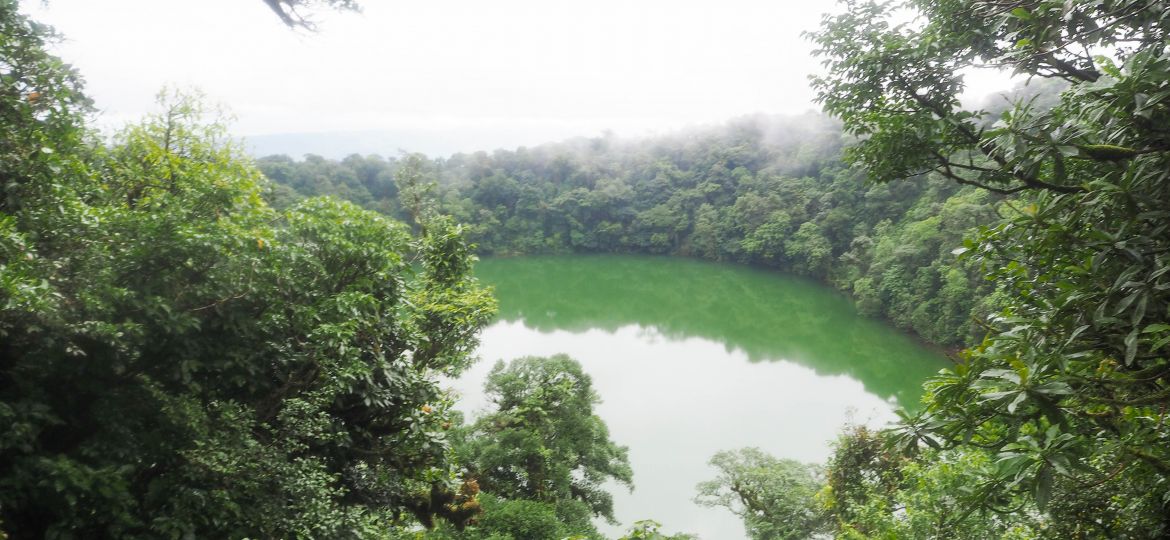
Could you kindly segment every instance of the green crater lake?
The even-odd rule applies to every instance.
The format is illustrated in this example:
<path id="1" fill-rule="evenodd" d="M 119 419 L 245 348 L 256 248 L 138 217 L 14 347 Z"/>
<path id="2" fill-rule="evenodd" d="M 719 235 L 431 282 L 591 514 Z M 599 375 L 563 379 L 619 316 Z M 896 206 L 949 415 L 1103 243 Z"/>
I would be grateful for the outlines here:
<path id="1" fill-rule="evenodd" d="M 494 288 L 500 305 L 499 319 L 481 334 L 480 361 L 452 386 L 462 396 L 459 407 L 473 417 L 489 406 L 481 394 L 484 378 L 495 362 L 522 356 L 566 353 L 581 362 L 603 402 L 595 410 L 608 423 L 613 441 L 629 447 L 635 491 L 613 486 L 618 527 L 601 524 L 602 532 L 615 537 L 636 520 L 656 519 L 670 532 L 691 532 L 706 540 L 746 539 L 740 519 L 724 509 L 703 508 L 693 503 L 696 483 L 716 477 L 707 461 L 717 451 L 755 446 L 776 456 L 810 462 L 823 462 L 840 427 L 849 422 L 879 425 L 892 420 L 895 407 L 916 407 L 924 380 L 948 364 L 944 356 L 885 323 L 860 316 L 850 301 L 838 292 L 811 281 L 764 270 L 677 258 L 628 256 L 554 256 L 487 259 L 477 264 L 476 275 Z"/>

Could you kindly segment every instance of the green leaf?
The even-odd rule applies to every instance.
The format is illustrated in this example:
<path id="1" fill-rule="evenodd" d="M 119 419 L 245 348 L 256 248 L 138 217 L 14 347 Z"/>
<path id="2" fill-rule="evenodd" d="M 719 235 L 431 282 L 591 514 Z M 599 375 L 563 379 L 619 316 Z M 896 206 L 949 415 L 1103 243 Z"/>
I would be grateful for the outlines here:
<path id="1" fill-rule="evenodd" d="M 1051 494 L 1054 480 L 1051 467 L 1047 466 L 1042 466 L 1036 478 L 1033 492 L 1038 509 L 1042 511 L 1046 509 L 1051 498 Z"/>
<path id="2" fill-rule="evenodd" d="M 1026 400 L 1027 396 L 1027 392 L 1022 391 L 1018 392 L 1018 396 L 1009 403 L 1007 409 L 1009 413 L 1014 413 L 1017 407 Z"/>
<path id="3" fill-rule="evenodd" d="M 1124 361 L 1127 366 L 1132 364 L 1133 361 L 1136 356 L 1138 349 L 1138 343 L 1139 329 L 1135 328 L 1124 338 L 1125 352 L 1125 359 Z"/>

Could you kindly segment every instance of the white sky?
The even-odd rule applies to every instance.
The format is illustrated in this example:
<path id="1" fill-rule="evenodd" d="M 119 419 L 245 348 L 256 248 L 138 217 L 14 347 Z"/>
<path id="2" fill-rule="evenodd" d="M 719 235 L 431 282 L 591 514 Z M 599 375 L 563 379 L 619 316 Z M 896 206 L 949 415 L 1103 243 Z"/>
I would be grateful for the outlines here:
<path id="1" fill-rule="evenodd" d="M 543 133 L 550 136 L 595 135 L 608 128 L 628 136 L 708 123 L 752 113 L 801 113 L 813 108 L 806 75 L 820 67 L 800 33 L 818 26 L 821 13 L 835 9 L 833 0 L 780 1 L 750 0 L 365 0 L 363 14 L 320 13 L 318 34 L 289 31 L 260 0 L 51 0 L 47 3 L 25 0 L 22 7 L 36 19 L 54 25 L 66 38 L 56 52 L 80 69 L 103 115 L 102 125 L 118 126 L 151 110 L 155 93 L 166 84 L 197 88 L 235 113 L 237 135 L 369 130 L 460 130 Z"/>

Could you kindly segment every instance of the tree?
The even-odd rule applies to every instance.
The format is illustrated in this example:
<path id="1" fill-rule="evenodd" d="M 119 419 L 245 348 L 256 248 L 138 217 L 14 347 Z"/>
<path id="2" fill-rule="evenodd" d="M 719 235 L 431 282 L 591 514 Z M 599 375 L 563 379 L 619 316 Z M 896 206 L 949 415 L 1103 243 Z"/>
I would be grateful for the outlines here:
<path id="1" fill-rule="evenodd" d="M 797 540 L 811 537 L 824 529 L 824 520 L 814 498 L 825 481 L 817 467 L 786 459 L 777 459 L 756 448 L 745 448 L 740 450 L 719 452 L 709 461 L 719 472 L 718 478 L 698 484 L 696 502 L 707 507 L 722 506 L 740 516 L 750 537 L 754 540 Z"/>
<path id="2" fill-rule="evenodd" d="M 827 161 L 836 157 L 836 146 L 822 140 L 827 134 L 792 125 L 793 119 L 746 118 L 733 121 L 727 128 L 702 131 L 700 142 L 668 135 L 645 141 L 595 145 L 586 140 L 542 145 L 537 148 L 430 159 L 386 161 L 350 157 L 338 162 L 310 156 L 297 163 L 279 155 L 259 160 L 268 178 L 305 196 L 331 194 L 409 221 L 410 201 L 423 201 L 424 213 L 445 212 L 465 224 L 481 255 L 589 252 L 661 253 L 765 265 L 782 271 L 802 273 L 852 292 L 870 315 L 883 316 L 939 345 L 962 346 L 973 328 L 968 319 L 991 288 L 972 263 L 956 260 L 951 251 L 966 233 L 974 235 L 976 223 L 998 218 L 993 198 L 942 179 L 925 179 L 865 187 L 861 174 Z M 366 178 L 390 178 L 394 169 L 407 173 L 414 168 L 426 193 L 392 193 Z M 944 274 L 951 283 L 976 283 L 940 294 Z M 807 170 L 813 177 L 793 178 L 775 171 Z M 272 200 L 280 202 L 282 193 L 273 191 Z M 778 138 L 774 132 L 793 132 Z"/>
<path id="3" fill-rule="evenodd" d="M 92 102 L 82 91 L 80 75 L 46 51 L 47 44 L 60 38 L 48 27 L 28 20 L 18 13 L 18 3 L 14 0 L 2 0 L 0 4 L 0 33 L 5 39 L 0 45 L 0 58 L 4 62 L 0 67 L 0 190 L 0 211 L 11 214 L 24 205 L 26 200 L 36 195 L 36 186 L 48 183 L 68 161 L 67 156 L 83 150 L 90 134 L 83 127 L 84 115 L 92 111 Z"/>
<path id="4" fill-rule="evenodd" d="M 316 26 L 313 20 L 299 11 L 303 8 L 313 9 L 322 6 L 338 10 L 359 11 L 361 6 L 358 0 L 263 0 L 280 19 L 283 23 L 292 28 L 299 28 L 311 31 L 315 30 Z"/>
<path id="5" fill-rule="evenodd" d="M 404 225 L 337 200 L 307 199 L 279 213 L 262 202 L 263 179 L 218 123 L 207 123 L 199 101 L 183 95 L 163 95 L 162 112 L 124 130 L 105 148 L 85 133 L 78 79 L 58 60 L 43 53 L 43 28 L 21 18 L 13 1 L 0 3 L 0 24 L 4 29 L 2 111 L 13 123 L 4 123 L 5 184 L 10 197 L 0 211 L 0 521 L 11 538 L 304 537 L 374 537 L 403 522 L 400 513 L 451 479 L 444 428 L 448 406 L 436 377 L 457 374 L 467 363 L 477 330 L 491 318 L 495 304 L 470 276 L 470 253 L 453 226 L 436 226 L 429 235 L 414 239 Z"/>
<path id="6" fill-rule="evenodd" d="M 652 520 L 636 521 L 628 533 L 618 540 L 693 540 L 694 536 L 683 533 L 672 535 L 667 535 L 659 531 L 661 524 Z"/>
<path id="7" fill-rule="evenodd" d="M 1170 220 L 1166 170 L 1170 170 L 1170 98 L 1166 24 L 1170 11 L 1163 2 L 1111 1 L 963 1 L 947 2 L 908 1 L 895 4 L 849 1 L 844 14 L 826 18 L 821 30 L 812 34 L 829 73 L 813 80 L 820 100 L 858 140 L 846 155 L 880 182 L 929 173 L 1018 198 L 1004 204 L 1009 216 L 1003 223 L 992 223 L 963 249 L 996 280 L 1007 308 L 988 327 L 988 339 L 966 353 L 961 364 L 928 384 L 927 409 L 908 418 L 895 434 L 895 443 L 910 453 L 929 446 L 986 448 L 994 453 L 996 466 L 984 468 L 973 505 L 997 509 L 1005 496 L 1022 492 L 1063 531 L 1086 537 L 1156 537 L 1170 532 L 1170 429 L 1167 424 L 1170 324 Z M 961 69 L 996 65 L 1030 77 L 1058 78 L 1070 83 L 1055 106 L 1045 109 L 1023 99 L 995 120 L 984 111 L 964 109 L 958 97 L 963 85 Z M 894 8 L 917 16 L 911 23 L 893 25 Z M 1088 486 L 1098 495 L 1092 505 L 1080 497 Z"/>
<path id="8" fill-rule="evenodd" d="M 982 471 L 991 465 L 992 455 L 978 448 L 968 448 L 943 451 L 929 450 L 909 460 L 889 450 L 885 434 L 860 426 L 849 426 L 836 440 L 827 468 L 827 486 L 816 497 L 825 515 L 827 528 L 838 538 L 885 538 L 1024 539 L 1035 538 L 1043 528 L 1032 512 L 991 512 L 971 503 L 978 491 L 971 488 L 981 481 Z M 1023 504 L 1019 497 L 1004 500 L 1010 508 Z"/>
<path id="9" fill-rule="evenodd" d="M 404 156 L 399 169 L 395 172 L 394 179 L 400 204 L 408 215 L 412 224 L 416 229 L 424 231 L 428 222 L 436 213 L 434 194 L 437 184 L 431 177 L 426 157 L 418 153 L 412 153 Z"/>
<path id="10" fill-rule="evenodd" d="M 508 364 L 500 362 L 491 370 L 484 390 L 496 406 L 496 411 L 481 418 L 471 427 L 465 446 L 459 451 L 464 463 L 485 491 L 505 499 L 580 504 L 591 514 L 613 520 L 613 498 L 602 486 L 609 479 L 631 486 L 632 476 L 626 449 L 610 441 L 606 425 L 592 410 L 599 399 L 592 389 L 591 380 L 582 370 L 579 363 L 564 354 L 546 358 L 532 357 L 519 358 Z"/>
<path id="11" fill-rule="evenodd" d="M 808 275 L 823 275 L 827 273 L 827 266 L 831 264 L 832 248 L 829 242 L 823 235 L 817 225 L 811 222 L 804 222 L 785 244 L 785 252 L 788 257 L 797 261 L 794 268 L 797 272 Z"/>

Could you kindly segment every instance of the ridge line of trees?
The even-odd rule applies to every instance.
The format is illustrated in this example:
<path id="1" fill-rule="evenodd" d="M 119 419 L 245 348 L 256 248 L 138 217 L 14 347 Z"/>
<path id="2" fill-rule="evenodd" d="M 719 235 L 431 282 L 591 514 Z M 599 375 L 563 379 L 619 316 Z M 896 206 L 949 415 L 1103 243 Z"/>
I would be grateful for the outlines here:
<path id="1" fill-rule="evenodd" d="M 269 198 L 278 207 L 304 196 L 333 195 L 389 215 L 408 218 L 423 206 L 464 223 L 481 256 L 563 253 L 628 253 L 677 255 L 760 266 L 811 277 L 850 294 L 863 314 L 885 318 L 935 344 L 956 349 L 981 337 L 985 330 L 977 323 L 995 310 L 994 284 L 984 279 L 977 265 L 960 259 L 952 252 L 982 224 L 1005 212 L 1003 197 L 926 176 L 899 183 L 867 184 L 862 174 L 840 163 L 843 137 L 838 124 L 816 114 L 796 118 L 744 117 L 725 126 L 627 142 L 609 137 L 573 140 L 512 151 L 481 152 L 434 159 L 413 153 L 398 158 L 352 155 L 338 161 L 307 154 L 300 162 L 284 155 L 258 158 L 258 167 L 277 185 Z M 428 193 L 422 200 L 418 188 L 406 187 L 409 198 L 400 191 L 405 179 L 422 177 Z"/>

